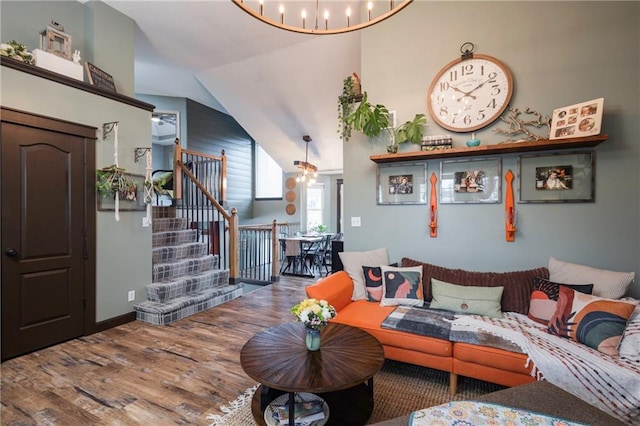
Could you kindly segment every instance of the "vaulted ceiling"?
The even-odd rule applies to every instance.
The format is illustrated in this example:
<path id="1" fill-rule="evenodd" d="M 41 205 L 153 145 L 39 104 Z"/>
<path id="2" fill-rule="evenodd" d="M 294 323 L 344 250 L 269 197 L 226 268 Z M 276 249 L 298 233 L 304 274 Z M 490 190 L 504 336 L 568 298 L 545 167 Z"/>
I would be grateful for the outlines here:
<path id="1" fill-rule="evenodd" d="M 135 93 L 188 98 L 229 114 L 287 171 L 294 171 L 293 161 L 305 158 L 305 143 L 302 138 L 307 133 L 313 140 L 309 147 L 309 161 L 317 165 L 321 172 L 342 171 L 342 142 L 337 131 L 337 97 L 341 91 L 343 79 L 360 69 L 360 32 L 323 36 L 292 33 L 259 22 L 242 11 L 229 0 L 191 1 L 152 1 L 104 0 L 108 4 L 137 23 L 135 47 Z"/>

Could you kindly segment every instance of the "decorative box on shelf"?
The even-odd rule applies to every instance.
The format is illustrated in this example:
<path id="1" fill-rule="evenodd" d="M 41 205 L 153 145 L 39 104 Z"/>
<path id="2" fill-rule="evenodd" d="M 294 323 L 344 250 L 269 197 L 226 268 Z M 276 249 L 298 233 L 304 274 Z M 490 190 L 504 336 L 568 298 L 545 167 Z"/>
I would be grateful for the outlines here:
<path id="1" fill-rule="evenodd" d="M 40 49 L 34 49 L 32 52 L 35 58 L 36 66 L 82 81 L 84 81 L 84 70 L 81 65 L 60 57 L 54 54 L 46 52 Z"/>

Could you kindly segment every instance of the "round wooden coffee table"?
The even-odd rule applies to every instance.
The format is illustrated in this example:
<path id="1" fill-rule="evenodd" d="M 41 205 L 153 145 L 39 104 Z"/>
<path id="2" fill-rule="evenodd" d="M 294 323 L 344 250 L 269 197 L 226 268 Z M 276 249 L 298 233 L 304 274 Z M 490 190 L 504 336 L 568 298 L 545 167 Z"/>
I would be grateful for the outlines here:
<path id="1" fill-rule="evenodd" d="M 272 327 L 251 338 L 242 348 L 240 356 L 241 366 L 248 376 L 261 383 L 252 400 L 252 413 L 255 420 L 259 425 L 265 425 L 264 412 L 270 402 L 283 393 L 312 393 L 321 397 L 328 405 L 330 414 L 326 425 L 337 425 L 344 426 L 365 424 L 373 411 L 373 376 L 381 370 L 384 360 L 384 351 L 377 339 L 368 333 L 357 328 L 340 324 L 329 323 L 321 332 L 321 348 L 317 351 L 308 351 L 305 345 L 305 328 L 302 323 L 296 322 Z"/>

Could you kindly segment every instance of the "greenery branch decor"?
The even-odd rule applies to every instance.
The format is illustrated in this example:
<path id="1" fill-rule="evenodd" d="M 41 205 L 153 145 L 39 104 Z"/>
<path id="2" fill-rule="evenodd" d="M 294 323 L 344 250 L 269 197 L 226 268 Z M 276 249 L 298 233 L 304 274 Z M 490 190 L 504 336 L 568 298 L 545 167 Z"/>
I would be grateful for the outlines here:
<path id="1" fill-rule="evenodd" d="M 8 43 L 4 43 L 0 44 L 0 56 L 8 57 L 31 65 L 35 65 L 35 59 L 32 53 L 28 49 L 26 45 L 18 43 L 14 39 Z"/>

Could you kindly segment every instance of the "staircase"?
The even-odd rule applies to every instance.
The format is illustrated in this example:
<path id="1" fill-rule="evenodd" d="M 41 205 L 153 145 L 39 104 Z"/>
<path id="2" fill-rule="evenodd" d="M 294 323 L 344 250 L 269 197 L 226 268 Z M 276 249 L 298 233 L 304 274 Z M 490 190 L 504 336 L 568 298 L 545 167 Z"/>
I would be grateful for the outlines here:
<path id="1" fill-rule="evenodd" d="M 166 325 L 241 296 L 243 291 L 243 283 L 233 285 L 229 284 L 229 269 L 219 270 L 219 259 L 217 255 L 207 254 L 207 244 L 197 242 L 197 230 L 188 230 L 186 218 L 154 218 L 152 224 L 153 270 L 152 283 L 146 286 L 147 300 L 133 306 L 138 320 L 157 325 Z"/>

